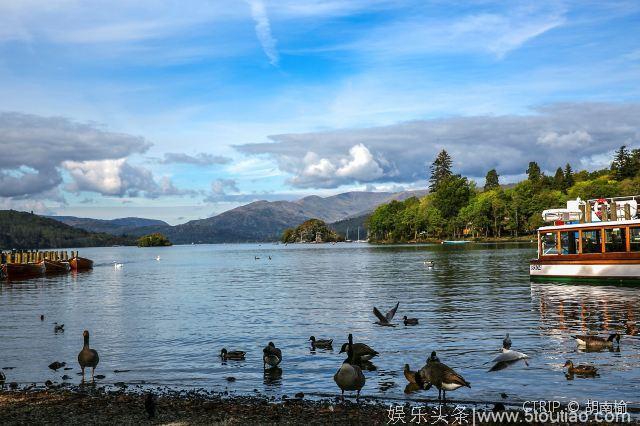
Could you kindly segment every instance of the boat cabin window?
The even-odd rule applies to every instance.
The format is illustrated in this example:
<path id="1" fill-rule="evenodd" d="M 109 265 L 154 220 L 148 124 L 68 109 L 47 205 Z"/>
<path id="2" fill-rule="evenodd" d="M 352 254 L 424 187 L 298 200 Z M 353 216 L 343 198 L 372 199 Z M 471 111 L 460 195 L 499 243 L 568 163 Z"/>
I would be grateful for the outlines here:
<path id="1" fill-rule="evenodd" d="M 605 248 L 606 252 L 626 252 L 626 228 L 613 228 L 611 229 L 605 229 Z"/>
<path id="2" fill-rule="evenodd" d="M 630 251 L 635 252 L 639 252 L 640 250 L 640 227 L 630 227 L 629 229 Z"/>
<path id="3" fill-rule="evenodd" d="M 565 232 L 560 232 L 561 250 L 561 254 L 578 254 L 578 249 L 579 235 L 578 231 L 567 231 Z"/>
<path id="4" fill-rule="evenodd" d="M 601 234 L 600 230 L 582 230 L 582 254 L 591 253 L 601 253 L 602 249 L 601 240 Z"/>
<path id="5" fill-rule="evenodd" d="M 551 232 L 542 234 L 542 255 L 558 255 L 557 242 L 557 232 Z"/>

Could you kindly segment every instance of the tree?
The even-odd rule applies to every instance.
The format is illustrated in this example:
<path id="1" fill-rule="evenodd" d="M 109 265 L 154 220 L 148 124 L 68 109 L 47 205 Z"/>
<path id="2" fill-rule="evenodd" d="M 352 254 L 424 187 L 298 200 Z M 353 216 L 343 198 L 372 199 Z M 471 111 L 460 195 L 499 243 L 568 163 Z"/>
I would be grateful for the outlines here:
<path id="1" fill-rule="evenodd" d="M 565 191 L 565 177 L 563 169 L 559 167 L 556 171 L 556 172 L 553 179 L 552 188 L 556 190 Z"/>
<path id="2" fill-rule="evenodd" d="M 572 187 L 573 186 L 575 182 L 574 181 L 573 172 L 571 167 L 569 163 L 567 163 L 565 167 L 564 174 L 564 192 L 566 193 L 568 189 Z"/>
<path id="3" fill-rule="evenodd" d="M 539 166 L 536 162 L 529 162 L 529 164 L 528 168 L 526 172 L 528 176 L 528 180 L 532 182 L 533 183 L 537 183 L 541 182 L 542 174 L 541 170 Z"/>
<path id="4" fill-rule="evenodd" d="M 452 175 L 451 169 L 452 163 L 451 158 L 444 148 L 438 155 L 432 164 L 430 168 L 431 173 L 430 182 L 429 188 L 430 192 L 437 192 L 439 184 Z"/>
<path id="5" fill-rule="evenodd" d="M 172 244 L 163 234 L 159 233 L 155 233 L 140 237 L 137 242 L 138 247 L 152 247 L 167 246 L 171 246 Z"/>
<path id="6" fill-rule="evenodd" d="M 499 176 L 496 170 L 495 169 L 491 169 L 491 170 L 487 172 L 485 180 L 484 190 L 487 191 L 498 188 L 499 186 Z"/>
<path id="7" fill-rule="evenodd" d="M 635 173 L 634 175 L 636 176 L 640 176 L 640 149 L 633 149 L 631 153 L 631 162 L 632 168 Z"/>
<path id="8" fill-rule="evenodd" d="M 611 165 L 611 171 L 613 176 L 616 180 L 620 181 L 626 178 L 632 177 L 635 175 L 635 171 L 633 167 L 632 157 L 624 145 L 617 150 L 613 161 Z"/>

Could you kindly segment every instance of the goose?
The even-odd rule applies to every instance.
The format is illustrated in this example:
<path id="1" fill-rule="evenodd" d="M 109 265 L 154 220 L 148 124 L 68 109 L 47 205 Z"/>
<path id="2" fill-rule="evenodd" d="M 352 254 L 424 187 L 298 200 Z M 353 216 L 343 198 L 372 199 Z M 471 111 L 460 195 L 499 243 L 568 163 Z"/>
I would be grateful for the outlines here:
<path id="1" fill-rule="evenodd" d="M 245 358 L 246 352 L 242 351 L 227 351 L 227 349 L 226 348 L 222 348 L 220 352 L 220 357 L 224 360 L 244 360 Z"/>
<path id="2" fill-rule="evenodd" d="M 417 373 L 419 372 L 410 370 L 410 368 L 409 364 L 405 364 L 403 372 L 405 377 L 410 384 L 418 385 L 421 389 L 422 387 L 422 377 Z"/>
<path id="3" fill-rule="evenodd" d="M 115 261 L 113 261 L 114 268 L 117 269 L 121 269 L 124 265 L 123 263 L 119 263 Z"/>
<path id="4" fill-rule="evenodd" d="M 418 325 L 419 321 L 417 318 L 407 318 L 406 314 L 404 317 L 403 315 L 403 322 L 405 326 L 414 325 Z"/>
<path id="5" fill-rule="evenodd" d="M 580 347 L 595 348 L 599 348 L 612 347 L 614 339 L 619 344 L 621 335 L 617 333 L 613 333 L 606 339 L 602 337 L 593 335 L 580 335 L 572 336 Z"/>
<path id="6" fill-rule="evenodd" d="M 439 358 L 437 356 L 436 351 L 432 351 L 429 358 L 428 357 L 427 363 L 432 362 L 440 362 Z"/>
<path id="7" fill-rule="evenodd" d="M 512 342 L 510 338 L 509 334 L 508 332 L 503 340 L 503 348 L 508 350 L 511 348 Z"/>
<path id="8" fill-rule="evenodd" d="M 431 388 L 432 385 L 437 387 L 439 391 L 438 399 L 446 400 L 446 391 L 452 391 L 462 387 L 471 387 L 469 382 L 468 382 L 459 374 L 442 362 L 433 360 L 430 358 L 425 366 L 418 372 L 423 382 L 423 389 L 427 390 Z"/>
<path id="9" fill-rule="evenodd" d="M 366 383 L 366 379 L 359 365 L 357 364 L 358 360 L 353 348 L 353 338 L 351 334 L 349 334 L 347 348 L 347 357 L 334 376 L 334 380 L 341 390 L 342 401 L 344 398 L 344 391 L 356 391 L 356 400 L 359 399 L 360 392 Z"/>
<path id="10" fill-rule="evenodd" d="M 83 349 L 79 352 L 78 357 L 78 361 L 82 371 L 82 380 L 84 383 L 85 375 L 85 368 L 90 367 L 92 368 L 91 375 L 93 381 L 95 369 L 99 362 L 99 357 L 98 353 L 95 349 L 91 349 L 89 345 L 89 334 L 88 330 L 84 330 L 83 334 L 84 342 Z"/>
<path id="11" fill-rule="evenodd" d="M 373 311 L 374 315 L 378 318 L 378 321 L 376 321 L 376 324 L 386 326 L 390 326 L 394 325 L 390 322 L 393 318 L 394 317 L 399 305 L 398 301 L 394 308 L 390 309 L 384 316 L 374 305 Z"/>
<path id="12" fill-rule="evenodd" d="M 567 360 L 563 367 L 568 368 L 568 374 L 571 375 L 575 374 L 579 375 L 588 376 L 595 376 L 597 373 L 597 368 L 593 366 L 589 365 L 584 365 L 582 364 L 575 366 L 571 360 Z"/>
<path id="13" fill-rule="evenodd" d="M 267 346 L 263 350 L 263 368 L 266 368 L 267 363 L 271 367 L 275 367 L 279 365 L 282 360 L 282 354 L 280 349 L 275 347 L 274 342 L 269 342 Z"/>
<path id="14" fill-rule="evenodd" d="M 55 323 L 54 324 L 54 333 L 64 332 L 64 324 L 58 324 L 57 322 Z"/>
<path id="15" fill-rule="evenodd" d="M 352 346 L 355 358 L 360 361 L 368 361 L 380 354 L 367 345 L 363 343 L 353 343 Z M 347 352 L 348 348 L 348 343 L 344 343 L 341 348 L 339 353 L 343 353 Z"/>
<path id="16" fill-rule="evenodd" d="M 333 339 L 317 339 L 313 336 L 310 336 L 309 341 L 311 341 L 311 345 L 313 348 L 330 349 L 332 348 L 332 345 Z"/>

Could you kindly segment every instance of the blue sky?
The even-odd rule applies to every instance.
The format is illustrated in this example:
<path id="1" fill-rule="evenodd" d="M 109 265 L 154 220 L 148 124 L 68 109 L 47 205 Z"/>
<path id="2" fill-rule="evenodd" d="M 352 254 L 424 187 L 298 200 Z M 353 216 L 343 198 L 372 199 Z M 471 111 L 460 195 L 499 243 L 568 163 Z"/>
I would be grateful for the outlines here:
<path id="1" fill-rule="evenodd" d="M 32 209 L 38 212 L 107 218 L 137 216 L 159 218 L 174 223 L 205 217 L 257 199 L 293 199 L 310 194 L 327 195 L 350 190 L 394 190 L 425 187 L 426 167 L 442 147 L 453 153 L 455 170 L 478 180 L 495 166 L 505 182 L 521 178 L 528 161 L 537 160 L 549 173 L 570 160 L 574 168 L 597 168 L 607 164 L 609 153 L 619 145 L 640 146 L 640 3 L 633 1 L 502 2 L 482 1 L 205 1 L 0 1 L 0 149 L 0 208 Z"/>

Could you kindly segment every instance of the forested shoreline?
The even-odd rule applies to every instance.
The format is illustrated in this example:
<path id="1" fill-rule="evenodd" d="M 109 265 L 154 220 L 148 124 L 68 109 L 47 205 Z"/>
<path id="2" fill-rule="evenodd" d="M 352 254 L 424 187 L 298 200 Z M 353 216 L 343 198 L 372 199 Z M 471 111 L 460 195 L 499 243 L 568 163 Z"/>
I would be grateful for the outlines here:
<path id="1" fill-rule="evenodd" d="M 484 185 L 480 188 L 466 177 L 452 173 L 452 160 L 446 150 L 442 150 L 430 167 L 429 194 L 421 198 L 413 197 L 403 201 L 393 201 L 378 207 L 369 218 L 367 224 L 370 241 L 382 243 L 430 241 L 434 239 L 453 238 L 491 239 L 516 238 L 532 234 L 543 224 L 541 213 L 544 209 L 565 207 L 568 199 L 588 199 L 640 194 L 640 149 L 629 150 L 623 145 L 616 153 L 609 168 L 591 172 L 584 170 L 575 173 L 570 163 L 558 168 L 553 176 L 545 175 L 536 162 L 530 162 L 526 173 L 528 178 L 509 187 L 501 186 L 499 173 L 494 169 L 487 171 Z"/>

